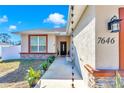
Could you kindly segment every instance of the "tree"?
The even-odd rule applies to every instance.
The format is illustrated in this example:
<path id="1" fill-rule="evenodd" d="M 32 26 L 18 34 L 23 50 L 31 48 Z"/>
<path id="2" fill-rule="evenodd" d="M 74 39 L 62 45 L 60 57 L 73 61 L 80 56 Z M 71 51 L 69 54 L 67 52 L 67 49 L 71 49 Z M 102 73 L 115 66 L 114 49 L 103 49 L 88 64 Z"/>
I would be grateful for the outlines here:
<path id="1" fill-rule="evenodd" d="M 9 43 L 11 40 L 10 41 L 11 37 L 9 34 L 5 33 L 1 33 L 0 36 L 0 41 L 4 43 Z"/>
<path id="2" fill-rule="evenodd" d="M 20 40 L 15 42 L 14 41 L 14 45 L 21 45 L 21 41 Z"/>

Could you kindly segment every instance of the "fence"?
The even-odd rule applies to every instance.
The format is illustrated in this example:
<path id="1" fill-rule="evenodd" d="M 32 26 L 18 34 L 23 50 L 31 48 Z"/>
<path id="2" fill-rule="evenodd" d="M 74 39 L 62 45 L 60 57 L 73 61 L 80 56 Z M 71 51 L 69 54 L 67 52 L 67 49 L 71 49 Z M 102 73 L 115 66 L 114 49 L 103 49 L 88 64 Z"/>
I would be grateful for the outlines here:
<path id="1" fill-rule="evenodd" d="M 11 46 L 7 47 L 2 47 L 1 52 L 2 60 L 15 59 L 19 59 L 20 58 L 21 46 Z"/>

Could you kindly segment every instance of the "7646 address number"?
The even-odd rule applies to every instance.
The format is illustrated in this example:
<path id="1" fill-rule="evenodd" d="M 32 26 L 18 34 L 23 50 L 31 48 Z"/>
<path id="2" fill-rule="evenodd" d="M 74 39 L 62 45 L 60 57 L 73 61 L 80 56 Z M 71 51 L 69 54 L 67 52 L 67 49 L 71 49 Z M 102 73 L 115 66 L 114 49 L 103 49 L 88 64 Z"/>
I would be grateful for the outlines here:
<path id="1" fill-rule="evenodd" d="M 114 38 L 109 37 L 105 38 L 107 37 L 98 37 L 98 42 L 96 43 L 101 44 L 114 44 L 115 42 L 115 38 L 113 37 Z"/>

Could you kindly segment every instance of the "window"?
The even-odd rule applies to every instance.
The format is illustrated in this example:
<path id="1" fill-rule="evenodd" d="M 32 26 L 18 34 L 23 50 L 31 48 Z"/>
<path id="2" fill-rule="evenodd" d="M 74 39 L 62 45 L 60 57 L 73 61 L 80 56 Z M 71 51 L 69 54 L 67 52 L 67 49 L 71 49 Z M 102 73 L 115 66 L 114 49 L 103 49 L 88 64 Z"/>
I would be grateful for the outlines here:
<path id="1" fill-rule="evenodd" d="M 37 36 L 31 36 L 30 38 L 31 42 L 30 40 L 31 44 L 30 42 L 31 45 L 30 46 L 31 52 L 38 52 L 38 47 L 37 49 L 38 45 L 38 41 L 37 43 L 38 39 Z"/>
<path id="2" fill-rule="evenodd" d="M 44 53 L 46 52 L 46 46 L 47 48 L 46 43 L 46 36 L 30 36 L 30 52 Z"/>

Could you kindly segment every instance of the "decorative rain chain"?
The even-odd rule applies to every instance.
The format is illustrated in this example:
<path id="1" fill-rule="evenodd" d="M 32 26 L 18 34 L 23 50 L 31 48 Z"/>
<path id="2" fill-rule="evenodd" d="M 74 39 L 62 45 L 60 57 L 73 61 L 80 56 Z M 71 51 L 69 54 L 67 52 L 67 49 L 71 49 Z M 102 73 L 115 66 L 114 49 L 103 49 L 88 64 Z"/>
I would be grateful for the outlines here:
<path id="1" fill-rule="evenodd" d="M 74 14 L 73 13 L 74 7 L 72 4 L 71 9 L 72 13 L 71 14 L 71 19 L 72 29 L 71 27 L 72 35 L 71 35 L 73 38 L 73 34 L 74 28 L 73 29 L 74 19 L 73 21 Z M 74 65 L 72 65 L 72 85 L 71 83 L 73 89 L 74 87 L 75 89 L 74 82 Z M 74 56 L 72 52 L 72 54 L 72 59 Z M 73 45 L 73 41 L 72 39 L 72 43 Z M 73 48 L 72 46 L 72 50 L 73 52 Z"/>

